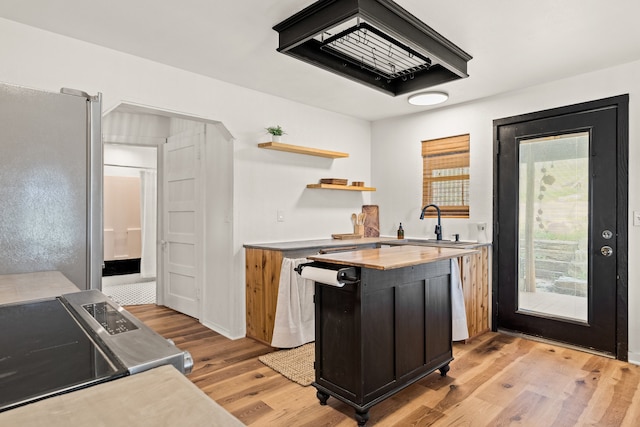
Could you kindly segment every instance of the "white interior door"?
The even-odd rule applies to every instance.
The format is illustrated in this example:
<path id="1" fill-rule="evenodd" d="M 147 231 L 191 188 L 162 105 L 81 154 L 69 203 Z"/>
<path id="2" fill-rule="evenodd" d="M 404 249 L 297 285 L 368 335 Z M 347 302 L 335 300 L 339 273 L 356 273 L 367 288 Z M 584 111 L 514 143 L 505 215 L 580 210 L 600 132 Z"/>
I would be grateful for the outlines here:
<path id="1" fill-rule="evenodd" d="M 203 217 L 201 162 L 204 136 L 204 126 L 197 129 L 168 138 L 163 150 L 164 177 L 163 182 L 164 201 L 163 214 L 163 237 L 162 242 L 164 266 L 164 305 L 200 320 L 200 303 L 203 275 L 202 251 Z"/>

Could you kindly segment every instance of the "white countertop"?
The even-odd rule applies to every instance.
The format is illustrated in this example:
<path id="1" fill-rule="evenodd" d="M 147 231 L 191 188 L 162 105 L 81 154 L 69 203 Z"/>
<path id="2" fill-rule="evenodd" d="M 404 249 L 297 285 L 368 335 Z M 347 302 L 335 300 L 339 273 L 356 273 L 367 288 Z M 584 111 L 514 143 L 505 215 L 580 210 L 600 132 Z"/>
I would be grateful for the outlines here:
<path id="1" fill-rule="evenodd" d="M 490 243 L 441 241 L 437 242 L 432 239 L 407 238 L 399 240 L 393 237 L 382 237 L 375 237 L 352 239 L 322 239 L 264 243 L 250 243 L 244 244 L 245 248 L 261 249 L 282 251 L 308 249 L 325 248 L 334 248 L 355 246 L 380 245 L 408 245 L 438 247 L 462 248 L 469 249 L 492 244 Z"/>
<path id="2" fill-rule="evenodd" d="M 4 275 L 0 275 L 0 304 L 5 304 L 56 297 L 66 293 L 71 293 L 81 291 L 78 287 L 70 281 L 61 273 L 57 271 L 45 271 L 43 272 Z"/>
<path id="3" fill-rule="evenodd" d="M 326 239 L 306 240 L 282 242 L 260 243 L 252 243 L 244 244 L 244 248 L 252 248 L 284 251 L 288 250 L 311 249 L 316 248 L 339 247 L 377 244 L 382 240 L 388 240 L 377 237 L 372 237 L 370 238 L 342 239 Z"/>
<path id="4" fill-rule="evenodd" d="M 0 413 L 0 426 L 37 427 L 170 427 L 235 427 L 245 425 L 211 399 L 172 366 L 167 365 L 134 375 L 104 383 L 69 393 L 49 398 Z"/>

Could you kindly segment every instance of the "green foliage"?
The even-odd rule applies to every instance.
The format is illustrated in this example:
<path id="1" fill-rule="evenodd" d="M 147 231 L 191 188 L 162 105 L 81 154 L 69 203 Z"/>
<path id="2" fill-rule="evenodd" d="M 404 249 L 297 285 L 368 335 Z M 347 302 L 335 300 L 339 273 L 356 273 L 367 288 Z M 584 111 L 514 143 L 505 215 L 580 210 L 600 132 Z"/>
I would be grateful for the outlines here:
<path id="1" fill-rule="evenodd" d="M 284 131 L 279 124 L 275 126 L 267 127 L 266 130 L 269 134 L 277 136 L 280 136 L 286 133 Z"/>
<path id="2" fill-rule="evenodd" d="M 564 232 L 552 232 L 545 230 L 539 230 L 541 229 L 534 230 L 534 240 L 543 240 L 562 241 L 566 241 L 581 242 L 586 240 L 588 235 L 588 230 L 586 225 L 583 227 L 577 227 L 573 230 Z"/>

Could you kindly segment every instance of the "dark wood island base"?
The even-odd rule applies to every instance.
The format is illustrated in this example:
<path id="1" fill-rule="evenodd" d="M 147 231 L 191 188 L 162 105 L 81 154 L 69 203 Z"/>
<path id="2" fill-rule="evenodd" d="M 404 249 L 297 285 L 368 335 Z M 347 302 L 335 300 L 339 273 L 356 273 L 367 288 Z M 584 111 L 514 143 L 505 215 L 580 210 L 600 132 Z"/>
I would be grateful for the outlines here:
<path id="1" fill-rule="evenodd" d="M 363 257 L 376 254 L 394 256 L 401 255 L 405 264 L 407 255 L 411 256 L 409 247 L 400 247 L 373 249 L 349 253 L 313 256 L 316 266 L 326 265 L 328 269 L 349 266 L 355 267 L 357 279 L 340 287 L 315 282 L 316 353 L 315 358 L 316 379 L 313 384 L 321 405 L 325 405 L 331 395 L 355 408 L 355 417 L 359 426 L 364 426 L 369 418 L 369 408 L 437 370 L 446 377 L 452 357 L 451 288 L 450 284 L 451 268 L 450 259 L 443 258 L 442 248 L 412 248 L 422 251 L 440 251 L 435 259 L 426 259 L 420 255 L 417 264 L 381 268 L 376 264 L 344 260 L 351 254 Z M 459 256 L 460 250 L 451 249 L 451 257 Z"/>
<path id="2" fill-rule="evenodd" d="M 428 375 L 434 371 L 435 369 L 416 378 L 412 382 L 391 392 L 362 407 L 347 400 L 338 395 L 333 394 L 329 391 L 316 383 L 311 384 L 317 389 L 316 395 L 321 405 L 326 405 L 328 400 L 332 395 L 338 399 L 354 407 L 355 411 L 355 418 L 359 426 L 365 426 L 369 418 L 369 409 L 376 404 L 398 392 L 403 388 L 410 385 Z M 449 363 L 447 363 L 439 368 L 441 376 L 445 376 L 450 369 Z"/>

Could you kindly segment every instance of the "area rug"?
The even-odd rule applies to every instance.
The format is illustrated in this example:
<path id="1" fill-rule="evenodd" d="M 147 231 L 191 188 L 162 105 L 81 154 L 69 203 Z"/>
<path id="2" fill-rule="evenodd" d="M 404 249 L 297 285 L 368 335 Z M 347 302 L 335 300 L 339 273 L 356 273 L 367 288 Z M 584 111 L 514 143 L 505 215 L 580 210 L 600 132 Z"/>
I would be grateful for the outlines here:
<path id="1" fill-rule="evenodd" d="M 315 357 L 315 346 L 313 342 L 292 349 L 282 350 L 260 356 L 258 359 L 267 366 L 289 379 L 303 386 L 309 386 L 315 379 L 314 361 Z"/>

